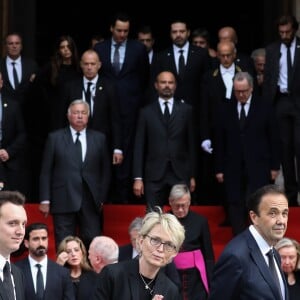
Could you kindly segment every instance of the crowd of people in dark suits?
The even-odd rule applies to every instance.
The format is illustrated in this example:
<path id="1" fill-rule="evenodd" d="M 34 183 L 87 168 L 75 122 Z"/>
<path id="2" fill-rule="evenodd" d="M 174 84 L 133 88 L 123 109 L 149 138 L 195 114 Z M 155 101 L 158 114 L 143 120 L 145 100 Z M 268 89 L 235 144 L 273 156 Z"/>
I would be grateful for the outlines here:
<path id="1" fill-rule="evenodd" d="M 237 269 L 246 275 L 241 282 L 247 283 L 242 287 L 232 281 L 227 290 L 218 290 L 222 271 L 232 266 L 222 262 L 230 258 L 229 250 L 239 245 L 246 247 L 244 242 L 233 242 L 224 253 L 212 276 L 213 256 L 207 220 L 194 216 L 188 209 L 190 204 L 218 203 L 223 205 L 234 236 L 244 236 L 240 239 L 247 241 L 254 237 L 248 245 L 251 249 L 258 243 L 260 249 L 267 248 L 261 240 L 265 233 L 257 229 L 262 221 L 260 202 L 266 194 L 284 196 L 282 191 L 269 189 L 263 191 L 248 208 L 246 199 L 261 188 L 275 182 L 281 166 L 284 180 L 285 198 L 279 200 L 280 215 L 286 216 L 287 205 L 297 207 L 300 188 L 300 147 L 298 127 L 300 116 L 298 75 L 300 63 L 300 42 L 296 34 L 298 23 L 294 16 L 281 16 L 277 23 L 280 40 L 253 52 L 251 57 L 239 51 L 236 30 L 230 26 L 218 30 L 219 41 L 215 50 L 210 45 L 207 30 L 199 28 L 191 34 L 188 24 L 183 20 L 173 20 L 170 25 L 170 47 L 154 52 L 155 38 L 149 26 L 140 27 L 136 39 L 129 38 L 131 20 L 125 12 L 113 16 L 110 29 L 111 37 L 97 42 L 80 55 L 72 37 L 65 35 L 60 37 L 49 62 L 40 68 L 35 61 L 22 55 L 22 37 L 17 33 L 9 33 L 5 39 L 6 55 L 0 62 L 0 121 L 0 189 L 17 190 L 23 193 L 28 201 L 39 202 L 39 208 L 45 217 L 53 216 L 56 249 L 63 241 L 65 246 L 60 252 L 66 252 L 66 237 L 80 237 L 68 240 L 70 253 L 79 247 L 82 253 L 86 253 L 95 237 L 101 235 L 103 203 L 145 203 L 147 211 L 155 219 L 154 209 L 170 203 L 171 213 L 185 230 L 185 238 L 170 235 L 171 230 L 165 223 L 161 223 L 162 237 L 158 233 L 155 225 L 146 228 L 140 243 L 148 251 L 149 245 L 170 250 L 169 260 L 178 253 L 176 266 L 182 278 L 190 277 L 181 287 L 185 299 L 208 299 L 212 280 L 212 293 L 210 299 L 256 299 L 245 287 L 252 289 L 243 266 Z M 174 286 L 162 275 L 156 276 L 158 270 L 145 267 L 144 257 L 140 257 L 140 285 L 136 287 L 146 299 L 160 299 L 164 292 L 174 296 Z M 109 299 L 118 299 L 120 291 L 112 291 L 112 280 L 123 279 L 118 268 L 113 266 L 101 274 L 103 282 L 98 286 L 97 299 L 106 299 L 107 295 L 114 295 Z M 286 283 L 283 274 L 280 280 L 280 293 L 271 287 L 272 293 L 266 290 L 264 281 L 260 280 L 263 299 L 288 299 Z M 42 226 L 33 230 L 41 231 L 36 239 L 47 240 L 47 229 Z M 173 195 L 173 188 L 181 186 L 185 192 Z M 175 202 L 187 195 L 189 200 L 176 206 Z M 196 260 L 187 267 L 181 263 L 188 258 Z M 204 261 L 205 273 L 199 273 L 199 261 Z M 178 209 L 187 208 L 185 215 L 177 215 Z M 30 251 L 30 236 L 25 236 L 27 247 Z M 280 220 L 274 226 L 285 226 L 287 222 Z M 137 268 L 138 259 L 127 267 Z M 167 284 L 158 288 L 158 278 Z M 231 263 L 244 263 L 244 257 Z M 167 216 L 166 222 L 178 224 Z M 275 239 L 266 243 L 273 248 Z M 281 273 L 277 256 L 277 274 Z M 249 216 L 254 225 L 249 230 Z M 233 260 L 240 254 L 233 251 Z M 196 229 L 201 236 L 192 235 Z M 126 293 L 131 294 L 127 286 Z"/>

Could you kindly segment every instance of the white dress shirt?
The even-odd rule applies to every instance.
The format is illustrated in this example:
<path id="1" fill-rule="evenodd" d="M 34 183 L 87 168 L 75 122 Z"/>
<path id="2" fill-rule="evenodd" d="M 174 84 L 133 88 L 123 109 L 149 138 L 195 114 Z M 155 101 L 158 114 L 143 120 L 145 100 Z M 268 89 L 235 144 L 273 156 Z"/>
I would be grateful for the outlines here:
<path id="1" fill-rule="evenodd" d="M 86 154 L 87 149 L 86 134 L 86 129 L 84 129 L 80 131 L 79 140 L 81 144 L 82 150 L 82 161 L 84 161 Z M 74 144 L 77 138 L 77 131 L 70 126 L 71 133 L 72 135 Z"/>
<path id="2" fill-rule="evenodd" d="M 88 82 L 92 82 L 92 84 L 90 88 L 91 93 L 90 106 L 90 112 L 91 116 L 93 115 L 94 99 L 96 91 L 96 86 L 98 79 L 98 75 L 91 80 L 89 80 L 85 77 L 83 77 L 84 89 L 83 93 L 82 98 L 83 99 L 87 102 L 88 102 L 86 98 L 85 100 L 85 91 L 86 91 L 88 86 Z"/>
<path id="3" fill-rule="evenodd" d="M 220 65 L 220 70 L 222 78 L 226 88 L 226 96 L 225 94 L 226 99 L 231 99 L 233 84 L 233 78 L 235 74 L 235 65 L 233 64 L 228 68 L 223 67 L 225 66 Z"/>
<path id="4" fill-rule="evenodd" d="M 36 281 L 38 269 L 36 266 L 36 264 L 40 264 L 41 266 L 41 270 L 43 277 L 44 288 L 46 287 L 47 273 L 47 264 L 48 260 L 46 256 L 42 261 L 39 262 L 35 260 L 29 255 L 28 257 L 31 271 L 33 281 L 35 290 L 36 292 L 36 286 L 37 282 Z"/>
<path id="5" fill-rule="evenodd" d="M 161 98 L 159 98 L 159 103 L 161 108 L 162 114 L 164 114 L 165 106 L 164 102 L 165 103 L 167 101 L 167 103 L 169 110 L 171 116 L 172 113 L 174 101 L 174 98 L 171 98 L 167 100 Z"/>
<path id="6" fill-rule="evenodd" d="M 13 60 L 9 57 L 7 55 L 6 64 L 7 69 L 8 73 L 8 77 L 11 84 L 11 86 L 15 88 L 14 83 L 13 71 L 13 67 L 12 62 L 16 63 L 15 64 L 15 67 L 19 81 L 20 83 L 22 79 L 22 70 L 21 57 L 19 57 L 15 60 Z"/>
<path id="7" fill-rule="evenodd" d="M 180 52 L 178 51 L 183 50 L 183 54 L 185 63 L 186 66 L 188 53 L 189 47 L 189 42 L 188 42 L 181 48 L 180 48 L 173 44 L 173 49 L 175 62 L 177 70 L 178 73 L 179 69 L 179 60 Z"/>

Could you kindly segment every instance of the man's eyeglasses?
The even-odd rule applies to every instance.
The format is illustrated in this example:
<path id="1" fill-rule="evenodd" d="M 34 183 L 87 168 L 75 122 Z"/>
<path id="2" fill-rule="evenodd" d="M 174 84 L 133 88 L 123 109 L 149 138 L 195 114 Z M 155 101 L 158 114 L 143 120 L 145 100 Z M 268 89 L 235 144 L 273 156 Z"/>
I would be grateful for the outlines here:
<path id="1" fill-rule="evenodd" d="M 162 240 L 161 239 L 156 237 L 152 237 L 148 235 L 146 235 L 150 240 L 150 244 L 153 246 L 158 248 L 159 247 L 162 245 L 163 245 L 163 249 L 168 252 L 172 252 L 176 251 L 176 246 L 170 242 L 162 242 Z"/>

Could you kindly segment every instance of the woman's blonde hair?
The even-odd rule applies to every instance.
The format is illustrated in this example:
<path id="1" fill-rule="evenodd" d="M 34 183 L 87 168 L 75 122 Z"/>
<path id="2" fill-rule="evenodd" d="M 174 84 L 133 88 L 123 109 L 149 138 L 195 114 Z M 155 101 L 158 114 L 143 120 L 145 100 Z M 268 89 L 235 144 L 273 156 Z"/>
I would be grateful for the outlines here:
<path id="1" fill-rule="evenodd" d="M 60 243 L 58 247 L 57 254 L 58 257 L 59 255 L 59 254 L 67 250 L 67 244 L 72 241 L 75 241 L 79 246 L 82 252 L 82 259 L 80 263 L 82 270 L 92 270 L 88 260 L 86 246 L 85 248 L 84 244 L 80 238 L 76 236 L 73 236 L 69 235 L 71 236 L 66 236 Z M 70 266 L 67 261 L 65 265 L 65 266 L 69 268 L 70 268 Z"/>
<path id="2" fill-rule="evenodd" d="M 146 236 L 152 229 L 155 225 L 160 224 L 162 227 L 169 235 L 176 248 L 177 253 L 178 252 L 185 238 L 185 229 L 174 215 L 169 213 L 163 213 L 160 207 L 156 206 L 154 211 L 147 213 L 143 219 L 142 226 L 140 232 L 140 236 Z"/>

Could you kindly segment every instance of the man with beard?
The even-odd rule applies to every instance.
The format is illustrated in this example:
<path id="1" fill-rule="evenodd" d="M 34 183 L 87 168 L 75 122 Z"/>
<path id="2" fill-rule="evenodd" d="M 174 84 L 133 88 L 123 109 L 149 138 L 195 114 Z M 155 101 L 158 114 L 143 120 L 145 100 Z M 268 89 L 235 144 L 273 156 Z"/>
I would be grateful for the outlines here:
<path id="1" fill-rule="evenodd" d="M 134 183 L 133 188 L 135 196 L 140 197 L 144 194 L 147 205 L 150 209 L 157 205 L 162 206 L 166 204 L 171 187 L 178 182 L 185 182 L 192 192 L 195 188 L 195 172 L 196 165 L 195 160 L 195 146 L 193 124 L 193 111 L 191 105 L 185 103 L 174 96 L 176 85 L 175 75 L 169 71 L 164 71 L 158 74 L 155 85 L 158 94 L 158 98 L 140 111 L 139 118 L 136 129 L 136 135 L 134 147 L 134 156 L 133 173 Z"/>
<path id="2" fill-rule="evenodd" d="M 279 39 L 275 41 L 266 47 L 266 60 L 262 93 L 265 99 L 273 104 L 276 114 L 278 120 L 279 130 L 278 134 L 280 138 L 281 162 L 284 180 L 284 188 L 289 201 L 289 206 L 298 206 L 298 194 L 300 194 L 300 122 L 300 87 L 299 83 L 300 73 L 300 38 L 296 35 L 299 25 L 295 17 L 291 15 L 284 15 L 278 18 L 277 26 Z"/>
<path id="3" fill-rule="evenodd" d="M 28 248 L 29 253 L 28 257 L 17 262 L 16 265 L 22 270 L 25 277 L 25 299 L 50 300 L 56 299 L 57 300 L 70 300 L 75 298 L 72 282 L 68 270 L 65 268 L 48 259 L 47 255 L 48 247 L 48 229 L 46 224 L 42 223 L 31 223 L 26 229 L 24 240 L 25 247 Z"/>

